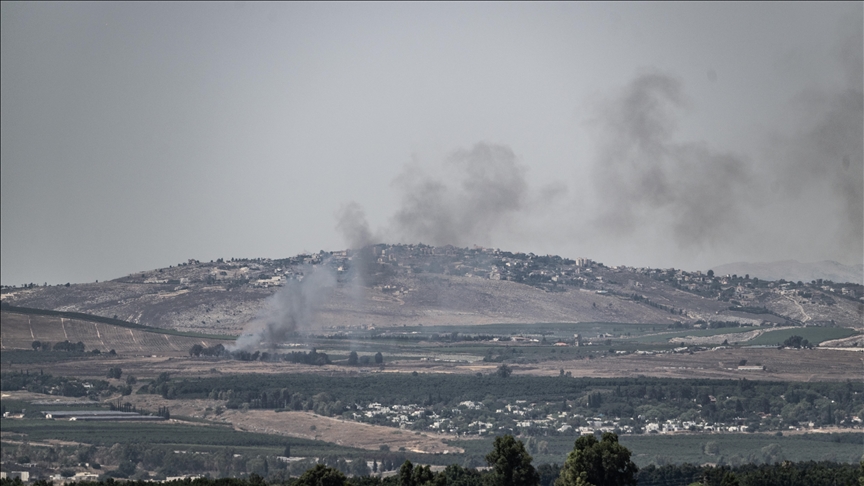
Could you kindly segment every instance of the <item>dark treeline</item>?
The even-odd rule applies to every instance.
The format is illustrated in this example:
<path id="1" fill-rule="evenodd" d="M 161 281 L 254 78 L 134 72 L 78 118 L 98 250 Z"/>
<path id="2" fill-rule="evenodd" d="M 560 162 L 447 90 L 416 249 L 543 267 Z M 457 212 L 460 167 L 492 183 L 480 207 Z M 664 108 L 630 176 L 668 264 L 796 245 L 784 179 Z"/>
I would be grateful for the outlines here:
<path id="1" fill-rule="evenodd" d="M 191 346 L 189 352 L 191 356 L 226 357 L 242 361 L 266 361 L 271 362 L 282 361 L 301 364 L 318 365 L 330 364 L 331 362 L 327 354 L 318 352 L 314 348 L 309 352 L 297 352 L 281 353 L 256 351 L 252 353 L 244 350 L 228 351 L 221 343 L 211 347 L 205 347 L 199 344 Z"/>
<path id="2" fill-rule="evenodd" d="M 660 486 L 696 484 L 707 486 L 724 486 L 728 484 L 737 484 L 741 486 L 773 486 L 858 485 L 860 477 L 864 477 L 864 465 L 859 465 L 809 461 L 795 463 L 787 462 L 768 465 L 745 465 L 731 468 L 727 467 L 699 466 L 689 464 L 658 466 L 649 466 L 638 471 L 636 478 L 638 486 Z M 242 478 L 201 478 L 176 480 L 164 482 L 165 486 L 262 486 L 273 485 L 296 486 L 312 486 L 318 484 L 335 486 L 497 486 L 489 472 L 453 465 L 437 473 L 429 471 L 428 467 L 414 466 L 408 469 L 411 475 L 397 474 L 382 478 L 374 474 L 356 475 L 347 478 L 340 470 L 322 464 L 311 469 L 299 477 L 286 477 L 278 470 L 264 476 L 254 473 Z M 561 468 L 557 465 L 545 464 L 538 466 L 539 486 L 553 486 Z M 66 483 L 72 486 L 113 486 L 122 484 L 109 477 L 96 482 L 88 481 Z M 152 482 L 141 480 L 131 480 L 121 483 L 127 486 L 151 486 Z M 2 479 L 0 486 L 22 486 L 20 479 Z M 53 482 L 41 480 L 35 482 L 33 486 L 52 486 Z M 319 481 L 309 482 L 310 476 Z"/>
<path id="3" fill-rule="evenodd" d="M 864 473 L 864 465 L 844 464 L 825 461 L 818 462 L 812 461 L 794 463 L 789 461 L 781 463 L 756 465 L 750 464 L 733 467 L 696 466 L 691 464 L 656 466 L 651 465 L 640 470 L 638 476 L 638 486 L 667 486 L 671 484 L 685 484 L 698 483 L 706 485 L 736 484 L 734 483 L 724 483 L 724 478 L 734 475 L 741 486 L 770 486 L 839 485 L 856 485 Z"/>
<path id="4" fill-rule="evenodd" d="M 30 392 L 71 397 L 81 397 L 88 396 L 96 398 L 103 392 L 117 392 L 122 390 L 111 385 L 106 380 L 83 380 L 75 378 L 57 377 L 40 372 L 22 371 L 24 372 L 12 372 L 0 374 L 0 391 L 12 391 L 25 390 Z"/>
<path id="5" fill-rule="evenodd" d="M 170 380 L 163 376 L 144 390 L 171 398 L 205 398 L 229 400 L 233 407 L 305 410 L 324 408 L 319 402 L 327 401 L 332 404 L 329 415 L 376 402 L 386 406 L 416 404 L 434 409 L 454 406 L 463 401 L 501 401 L 526 400 L 537 403 L 564 403 L 573 408 L 584 408 L 588 413 L 646 421 L 674 420 L 687 411 L 707 422 L 744 422 L 753 430 L 776 427 L 768 418 L 781 419 L 784 426 L 810 422 L 819 425 L 843 425 L 864 411 L 864 382 L 838 382 L 791 383 L 736 380 L 637 378 L 592 378 L 507 376 L 500 375 L 378 374 L 362 376 L 326 376 L 307 374 L 286 375 L 238 375 L 190 380 Z"/>

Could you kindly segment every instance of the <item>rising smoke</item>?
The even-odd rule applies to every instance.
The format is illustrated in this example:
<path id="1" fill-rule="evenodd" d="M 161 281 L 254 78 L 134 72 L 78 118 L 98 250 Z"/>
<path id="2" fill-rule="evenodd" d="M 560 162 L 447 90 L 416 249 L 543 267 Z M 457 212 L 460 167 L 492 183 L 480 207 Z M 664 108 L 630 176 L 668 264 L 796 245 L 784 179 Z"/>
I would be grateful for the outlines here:
<path id="1" fill-rule="evenodd" d="M 363 208 L 357 202 L 351 202 L 342 206 L 335 215 L 337 220 L 336 229 L 342 233 L 343 237 L 349 248 L 357 249 L 380 242 L 383 238 L 374 234 L 370 228 Z"/>
<path id="2" fill-rule="evenodd" d="M 786 200 L 801 200 L 803 196 L 810 196 L 807 201 L 825 208 L 828 217 L 838 225 L 828 241 L 838 246 L 850 261 L 860 262 L 864 251 L 864 163 L 864 27 L 858 22 L 848 25 L 848 31 L 836 49 L 837 58 L 845 76 L 843 84 L 830 89 L 809 89 L 794 100 L 793 113 L 799 121 L 797 131 L 790 136 L 774 135 L 769 147 L 776 183 Z"/>
<path id="3" fill-rule="evenodd" d="M 765 256 L 812 254 L 854 262 L 859 261 L 864 250 L 864 145 L 864 116 L 861 71 L 861 39 L 859 35 L 856 49 L 844 48 L 846 70 L 859 73 L 841 87 L 808 90 L 792 102 L 792 118 L 798 126 L 791 135 L 765 134 L 762 151 L 754 156 L 712 149 L 705 142 L 680 142 L 675 139 L 681 110 L 687 105 L 682 83 L 673 76 L 658 72 L 639 75 L 620 92 L 600 106 L 591 126 L 600 150 L 592 166 L 594 220 L 583 230 L 598 240 L 645 236 L 648 228 L 674 242 L 680 252 L 719 251 L 751 254 L 759 248 Z"/>
<path id="4" fill-rule="evenodd" d="M 525 178 L 525 168 L 521 166 L 512 150 L 506 146 L 483 143 L 478 143 L 471 150 L 458 150 L 445 163 L 446 177 L 433 177 L 418 167 L 409 167 L 393 182 L 393 186 L 402 194 L 402 205 L 393 217 L 394 232 L 402 241 L 421 241 L 436 245 L 450 244 L 460 246 L 475 244 L 489 244 L 493 232 L 506 223 L 507 219 L 524 208 L 528 188 Z"/>
<path id="5" fill-rule="evenodd" d="M 789 110 L 774 114 L 778 126 L 794 127 L 786 132 L 753 131 L 764 142 L 745 153 L 713 147 L 706 142 L 681 140 L 682 113 L 690 107 L 683 81 L 670 73 L 644 71 L 595 106 L 588 131 L 595 156 L 574 165 L 577 175 L 568 188 L 561 184 L 540 190 L 529 186 L 526 176 L 527 167 L 507 145 L 479 143 L 469 149 L 458 150 L 437 167 L 407 166 L 391 185 L 402 198 L 386 229 L 371 231 L 361 207 L 353 203 L 340 210 L 338 226 L 350 247 L 357 248 L 373 242 L 420 242 L 436 245 L 511 245 L 516 241 L 532 248 L 553 246 L 590 255 L 598 252 L 623 261 L 622 255 L 637 255 L 642 264 L 660 265 L 660 257 L 681 264 L 697 261 L 750 258 L 757 260 L 788 258 L 834 259 L 859 263 L 864 252 L 864 69 L 864 36 L 859 22 L 846 32 L 836 50 L 838 65 L 846 75 L 838 85 L 812 87 L 791 101 Z M 568 206 L 552 206 L 561 202 L 569 193 Z"/>
<path id="6" fill-rule="evenodd" d="M 593 124 L 600 148 L 598 157 L 592 169 L 595 194 L 596 217 L 592 221 L 591 230 L 614 238 L 629 235 L 642 225 L 670 225 L 670 231 L 680 246 L 704 245 L 716 241 L 732 230 L 740 230 L 743 224 L 742 210 L 755 202 L 753 174 L 748 159 L 737 154 L 717 152 L 700 143 L 682 143 L 674 141 L 677 111 L 685 105 L 685 98 L 680 80 L 658 72 L 638 76 L 624 88 L 620 94 L 602 105 Z"/>
<path id="7" fill-rule="evenodd" d="M 336 278 L 326 265 L 304 268 L 302 280 L 290 280 L 272 296 L 257 317 L 250 322 L 231 350 L 247 350 L 261 347 L 274 348 L 285 341 L 292 333 L 311 329 L 316 323 L 316 315 L 321 305 L 336 285 Z"/>
<path id="8" fill-rule="evenodd" d="M 478 142 L 472 149 L 455 151 L 438 167 L 423 167 L 409 164 L 391 184 L 401 195 L 401 205 L 392 218 L 389 228 L 373 232 L 370 228 L 361 205 L 353 202 L 343 206 L 336 214 L 337 228 L 350 248 L 358 249 L 375 242 L 390 241 L 422 242 L 428 244 L 466 246 L 473 244 L 490 245 L 495 233 L 506 228 L 514 218 L 537 203 L 555 198 L 567 191 L 558 184 L 539 191 L 530 191 L 525 178 L 526 168 L 518 163 L 516 156 L 508 146 Z"/>

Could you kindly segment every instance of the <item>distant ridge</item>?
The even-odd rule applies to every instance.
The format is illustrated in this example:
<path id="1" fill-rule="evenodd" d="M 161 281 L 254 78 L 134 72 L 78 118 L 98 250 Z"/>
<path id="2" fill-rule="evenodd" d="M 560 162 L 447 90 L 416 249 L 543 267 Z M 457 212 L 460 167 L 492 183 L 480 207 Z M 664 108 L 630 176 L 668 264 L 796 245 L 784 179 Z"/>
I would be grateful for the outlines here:
<path id="1" fill-rule="evenodd" d="M 749 274 L 750 276 L 766 280 L 780 280 L 808 282 L 819 279 L 832 281 L 838 283 L 851 283 L 864 284 L 864 264 L 852 265 L 845 265 L 831 260 L 809 263 L 803 263 L 793 260 L 784 260 L 773 262 L 758 262 L 754 263 L 744 262 L 731 263 L 717 266 L 711 269 L 718 275 L 735 274 L 741 276 Z"/>

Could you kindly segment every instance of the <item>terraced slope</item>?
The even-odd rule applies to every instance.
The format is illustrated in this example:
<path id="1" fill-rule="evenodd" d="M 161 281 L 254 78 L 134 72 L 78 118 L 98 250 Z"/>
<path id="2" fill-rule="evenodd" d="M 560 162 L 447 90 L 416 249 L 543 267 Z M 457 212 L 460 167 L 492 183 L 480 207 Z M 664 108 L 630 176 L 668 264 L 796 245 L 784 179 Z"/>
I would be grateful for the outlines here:
<path id="1" fill-rule="evenodd" d="M 188 350 L 195 344 L 211 346 L 224 341 L 208 338 L 167 334 L 147 330 L 140 327 L 136 329 L 98 322 L 54 316 L 32 315 L 3 311 L 0 315 L 0 349 L 31 349 L 34 341 L 53 344 L 65 341 L 73 343 L 82 342 L 87 352 L 98 348 L 102 353 L 113 349 L 117 352 L 126 355 L 146 355 L 175 356 L 188 355 Z"/>

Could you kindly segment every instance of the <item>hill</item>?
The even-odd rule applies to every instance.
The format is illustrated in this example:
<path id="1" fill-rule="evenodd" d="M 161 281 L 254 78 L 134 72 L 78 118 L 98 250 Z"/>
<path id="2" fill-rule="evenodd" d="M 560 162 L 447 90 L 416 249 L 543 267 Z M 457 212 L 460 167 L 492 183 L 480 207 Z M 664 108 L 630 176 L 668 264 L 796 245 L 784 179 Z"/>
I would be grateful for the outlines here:
<path id="1" fill-rule="evenodd" d="M 211 334 L 240 334 L 252 321 L 287 331 L 327 328 L 374 328 L 413 325 L 470 325 L 496 323 L 569 322 L 604 322 L 701 325 L 716 322 L 862 327 L 864 287 L 854 284 L 772 282 L 752 276 L 724 276 L 679 270 L 608 266 L 590 260 L 507 252 L 493 249 L 380 244 L 362 249 L 299 255 L 283 259 L 243 259 L 207 262 L 192 260 L 184 264 L 137 273 L 110 281 L 66 286 L 3 288 L 3 305 L 86 313 L 164 329 Z"/>
<path id="2" fill-rule="evenodd" d="M 721 275 L 730 274 L 744 275 L 749 274 L 767 280 L 780 280 L 810 282 L 816 280 L 826 280 L 839 283 L 848 282 L 859 284 L 864 284 L 864 264 L 852 265 L 846 265 L 833 261 L 825 261 L 809 263 L 803 263 L 793 260 L 785 260 L 766 263 L 758 263 L 738 262 L 721 265 L 713 268 L 714 272 Z"/>

